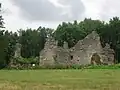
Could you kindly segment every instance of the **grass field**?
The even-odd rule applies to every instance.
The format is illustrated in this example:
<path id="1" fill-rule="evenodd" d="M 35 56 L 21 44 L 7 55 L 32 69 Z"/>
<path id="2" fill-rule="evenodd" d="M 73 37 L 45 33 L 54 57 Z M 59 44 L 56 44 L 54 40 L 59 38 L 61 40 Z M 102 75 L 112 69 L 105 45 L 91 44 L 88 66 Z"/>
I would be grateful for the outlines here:
<path id="1" fill-rule="evenodd" d="M 97 69 L 99 70 L 93 69 L 89 70 L 85 69 L 86 70 L 23 70 L 19 71 L 15 70 L 1 70 L 0 73 L 0 90 L 120 90 L 120 70 L 103 70 Z"/>

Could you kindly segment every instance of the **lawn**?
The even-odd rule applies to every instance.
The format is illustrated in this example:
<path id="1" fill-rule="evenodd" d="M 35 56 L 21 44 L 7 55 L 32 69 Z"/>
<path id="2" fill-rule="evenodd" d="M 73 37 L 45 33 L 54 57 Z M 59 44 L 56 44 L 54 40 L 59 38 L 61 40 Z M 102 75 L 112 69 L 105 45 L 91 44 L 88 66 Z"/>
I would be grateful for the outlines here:
<path id="1" fill-rule="evenodd" d="M 112 69 L 114 70 L 96 69 L 92 69 L 86 70 L 88 69 L 82 70 L 74 70 L 70 69 L 72 70 L 20 70 L 1 70 L 0 73 L 0 90 L 120 90 L 120 70 L 116 69 L 118 70 Z"/>

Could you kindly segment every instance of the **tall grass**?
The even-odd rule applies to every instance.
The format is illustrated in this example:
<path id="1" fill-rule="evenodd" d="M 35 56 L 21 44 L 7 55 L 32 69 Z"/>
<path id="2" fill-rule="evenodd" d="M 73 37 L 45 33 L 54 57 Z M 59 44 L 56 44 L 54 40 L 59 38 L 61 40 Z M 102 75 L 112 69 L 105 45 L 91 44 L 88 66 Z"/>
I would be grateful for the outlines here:
<path id="1" fill-rule="evenodd" d="M 120 90 L 120 71 L 115 69 L 101 69 L 86 69 L 80 70 L 82 69 L 75 69 L 53 70 L 49 70 L 45 69 L 47 70 L 0 70 L 0 90 Z"/>

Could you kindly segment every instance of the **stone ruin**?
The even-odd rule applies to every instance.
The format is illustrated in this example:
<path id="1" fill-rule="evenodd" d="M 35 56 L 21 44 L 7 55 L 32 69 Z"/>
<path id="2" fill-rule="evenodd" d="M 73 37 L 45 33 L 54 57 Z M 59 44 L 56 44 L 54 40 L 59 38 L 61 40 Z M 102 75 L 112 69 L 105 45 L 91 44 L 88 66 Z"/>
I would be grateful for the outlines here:
<path id="1" fill-rule="evenodd" d="M 18 67 L 19 66 L 20 68 L 20 65 L 21 67 L 20 62 L 23 61 L 23 59 L 26 59 L 22 57 L 21 54 L 21 49 L 22 45 L 20 43 L 16 43 L 15 47 L 14 56 L 12 57 L 10 61 L 11 61 L 9 65 L 11 67 Z M 26 63 L 22 64 L 22 67 L 24 65 L 25 67 L 25 65 L 28 66 L 34 66 L 32 67 L 36 66 L 36 63 L 31 63 L 27 64 L 29 63 Z M 32 61 L 38 61 L 39 60 L 38 57 L 36 57 L 32 59 L 34 60 Z"/>
<path id="2" fill-rule="evenodd" d="M 16 43 L 15 47 L 14 56 L 10 58 L 12 59 L 10 60 L 11 62 L 9 64 L 10 67 L 15 67 L 16 62 L 17 64 L 16 60 L 19 58 L 21 58 L 21 45 L 22 44 Z"/>
<path id="3" fill-rule="evenodd" d="M 21 57 L 21 44 L 17 43 L 16 44 L 15 49 L 14 58 L 18 58 Z"/>
<path id="4" fill-rule="evenodd" d="M 82 40 L 79 40 L 75 46 L 71 48 L 68 47 L 68 43 L 66 42 L 64 42 L 63 47 L 59 47 L 57 44 L 59 43 L 51 36 L 48 37 L 43 50 L 40 52 L 39 61 L 39 65 L 42 66 L 65 65 L 71 65 L 75 64 L 80 65 L 97 64 L 105 64 L 110 65 L 115 63 L 114 52 L 114 50 L 110 48 L 110 45 L 106 43 L 106 46 L 104 47 L 102 47 L 100 40 L 100 38 L 98 34 L 94 31 L 92 33 L 87 36 Z M 16 44 L 15 53 L 11 61 L 10 65 L 13 65 L 13 63 L 16 63 L 16 59 L 18 59 L 22 58 L 21 55 L 21 44 L 18 43 Z"/>
<path id="5" fill-rule="evenodd" d="M 97 64 L 114 64 L 114 59 L 115 61 L 114 54 L 115 54 L 113 49 L 111 49 L 109 44 L 105 44 L 107 45 L 103 48 L 101 44 L 99 35 L 94 31 L 92 33 L 87 36 L 82 40 L 79 40 L 75 46 L 71 48 L 68 48 L 68 43 L 66 42 L 65 41 L 63 47 L 61 47 L 57 46 L 57 40 L 56 42 L 52 36 L 48 37 L 47 41 L 46 41 L 44 49 L 40 52 L 39 63 L 40 66 L 59 65 L 71 65 L 75 64 L 80 65 Z"/>

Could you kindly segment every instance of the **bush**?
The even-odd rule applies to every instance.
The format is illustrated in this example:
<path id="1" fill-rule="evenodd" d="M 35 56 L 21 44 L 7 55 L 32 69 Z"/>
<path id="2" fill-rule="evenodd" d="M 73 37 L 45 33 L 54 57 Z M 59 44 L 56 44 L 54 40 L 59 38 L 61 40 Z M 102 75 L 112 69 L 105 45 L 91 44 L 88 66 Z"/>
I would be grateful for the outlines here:
<path id="1" fill-rule="evenodd" d="M 120 65 L 116 65 L 118 64 L 114 65 L 91 65 L 85 68 L 90 69 L 120 69 Z"/>
<path id="2" fill-rule="evenodd" d="M 17 63 L 23 64 L 27 64 L 38 63 L 38 57 L 34 58 L 35 57 L 27 58 L 20 57 L 16 59 Z"/>
<path id="3" fill-rule="evenodd" d="M 73 65 L 67 65 L 69 66 L 65 65 L 54 65 L 40 66 L 39 65 L 33 66 L 25 66 L 17 65 L 13 67 L 7 67 L 6 69 L 12 70 L 10 69 L 23 70 L 34 70 L 47 69 L 120 69 L 120 64 L 110 65 L 81 65 L 75 64 Z"/>

